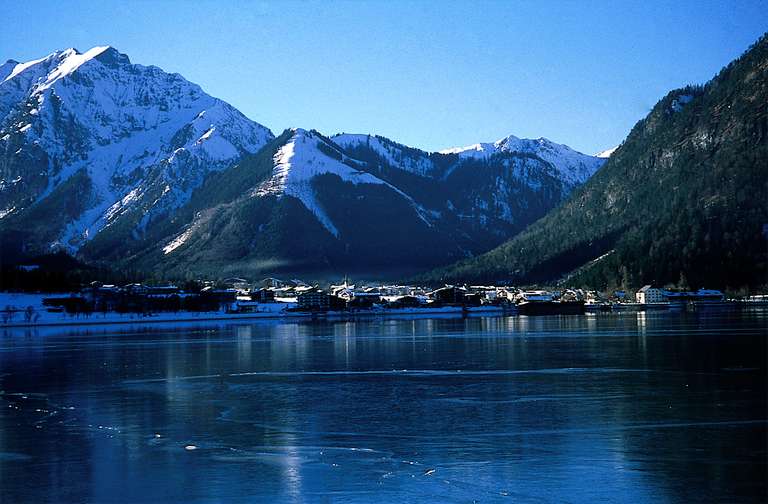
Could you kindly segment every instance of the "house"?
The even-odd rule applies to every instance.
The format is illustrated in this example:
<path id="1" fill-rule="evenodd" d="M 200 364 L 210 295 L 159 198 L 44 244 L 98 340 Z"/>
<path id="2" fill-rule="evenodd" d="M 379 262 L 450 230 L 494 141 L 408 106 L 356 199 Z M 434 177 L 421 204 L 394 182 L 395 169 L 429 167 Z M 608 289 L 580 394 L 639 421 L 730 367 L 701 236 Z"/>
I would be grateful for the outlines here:
<path id="1" fill-rule="evenodd" d="M 201 289 L 200 296 L 219 303 L 224 304 L 236 302 L 237 292 L 234 288 L 226 289 L 215 289 L 211 287 L 206 287 Z"/>
<path id="2" fill-rule="evenodd" d="M 259 303 L 270 303 L 275 302 L 275 291 L 271 289 L 262 288 L 250 291 L 250 297 L 252 301 Z"/>
<path id="3" fill-rule="evenodd" d="M 556 297 L 561 301 L 566 301 L 570 302 L 581 301 L 585 300 L 585 293 L 580 289 L 567 289 Z"/>
<path id="4" fill-rule="evenodd" d="M 496 290 L 496 299 L 502 302 L 513 303 L 519 292 L 516 289 L 507 287 L 498 287 Z"/>
<path id="5" fill-rule="evenodd" d="M 347 301 L 351 300 L 355 294 L 355 284 L 349 284 L 346 278 L 342 284 L 335 285 L 331 285 L 330 288 L 331 294 L 346 300 Z"/>
<path id="6" fill-rule="evenodd" d="M 297 295 L 297 301 L 299 309 L 306 311 L 317 311 L 342 310 L 346 308 L 346 301 L 319 289 L 313 289 L 311 290 L 306 290 Z"/>
<path id="7" fill-rule="evenodd" d="M 263 288 L 270 288 L 274 289 L 286 287 L 287 283 L 283 280 L 272 277 L 268 277 L 261 280 L 259 283 Z"/>
<path id="8" fill-rule="evenodd" d="M 380 287 L 379 290 L 380 294 L 386 296 L 399 296 L 412 295 L 414 290 L 411 286 L 397 285 L 386 285 Z"/>
<path id="9" fill-rule="evenodd" d="M 241 300 L 239 299 L 230 307 L 230 311 L 238 313 L 255 313 L 260 311 L 259 303 L 254 301 Z"/>
<path id="10" fill-rule="evenodd" d="M 447 284 L 445 287 L 434 290 L 429 295 L 436 303 L 447 304 L 460 304 L 464 302 L 466 294 L 466 289 Z"/>
<path id="11" fill-rule="evenodd" d="M 694 300 L 701 301 L 725 301 L 725 296 L 722 292 L 718 290 L 706 289 L 700 289 L 695 292 L 695 296 Z"/>
<path id="12" fill-rule="evenodd" d="M 643 304 L 656 303 L 660 303 L 666 301 L 666 297 L 664 291 L 661 289 L 652 287 L 651 285 L 646 285 L 636 292 L 636 302 Z"/>
<path id="13" fill-rule="evenodd" d="M 469 293 L 465 294 L 462 301 L 464 305 L 471 306 L 481 306 L 483 303 L 484 295 L 480 292 Z"/>

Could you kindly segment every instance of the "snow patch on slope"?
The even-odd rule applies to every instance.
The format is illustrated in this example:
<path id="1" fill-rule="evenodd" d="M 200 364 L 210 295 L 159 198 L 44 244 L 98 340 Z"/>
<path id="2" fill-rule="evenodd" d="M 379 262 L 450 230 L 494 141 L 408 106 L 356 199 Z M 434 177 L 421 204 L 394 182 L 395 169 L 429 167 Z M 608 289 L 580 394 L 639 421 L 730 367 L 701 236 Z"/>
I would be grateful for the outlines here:
<path id="1" fill-rule="evenodd" d="M 341 161 L 358 162 L 340 153 L 342 161 L 332 158 L 317 148 L 320 142 L 333 149 L 314 133 L 301 129 L 296 129 L 291 139 L 277 151 L 274 157 L 274 167 L 272 176 L 253 191 L 252 196 L 257 197 L 288 195 L 299 199 L 303 204 L 331 234 L 338 238 L 340 233 L 317 199 L 311 182 L 314 177 L 325 174 L 337 175 L 343 181 L 357 185 L 362 184 L 383 185 L 394 191 L 407 200 L 417 212 L 419 216 L 427 225 L 432 225 L 426 216 L 426 211 L 416 204 L 412 198 L 393 186 L 369 173 L 354 169 Z"/>
<path id="2" fill-rule="evenodd" d="M 193 227 L 190 227 L 172 240 L 165 246 L 163 247 L 163 251 L 164 255 L 170 254 L 175 250 L 184 244 L 192 234 L 194 229 Z"/>
<path id="3" fill-rule="evenodd" d="M 608 158 L 617 150 L 619 146 L 617 146 L 597 153 L 593 156 L 595 157 L 603 159 L 607 159 Z"/>

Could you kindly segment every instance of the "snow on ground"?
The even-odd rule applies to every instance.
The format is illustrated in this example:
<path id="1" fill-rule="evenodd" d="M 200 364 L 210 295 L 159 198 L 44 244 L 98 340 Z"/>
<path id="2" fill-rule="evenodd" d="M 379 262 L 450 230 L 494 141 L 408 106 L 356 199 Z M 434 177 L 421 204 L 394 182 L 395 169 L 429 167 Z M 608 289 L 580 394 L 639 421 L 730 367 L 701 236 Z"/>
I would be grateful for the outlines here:
<path id="1" fill-rule="evenodd" d="M 258 312 L 248 313 L 226 313 L 222 311 L 206 312 L 161 312 L 144 315 L 134 313 L 96 312 L 88 316 L 81 314 L 76 316 L 61 312 L 49 312 L 47 307 L 43 305 L 43 298 L 69 297 L 77 294 L 35 294 L 0 292 L 0 327 L 20 326 L 67 325 L 110 324 L 117 323 L 141 323 L 172 322 L 206 320 L 229 320 L 263 318 L 273 318 L 297 316 L 308 316 L 304 314 L 293 314 L 285 310 L 296 307 L 294 303 L 268 303 L 258 304 Z M 14 309 L 14 315 L 9 320 L 5 320 L 2 313 Z M 30 317 L 28 320 L 25 312 L 31 307 Z"/>
<path id="2" fill-rule="evenodd" d="M 495 143 L 478 143 L 462 147 L 453 147 L 439 151 L 440 154 L 457 154 L 463 158 L 478 158 L 487 157 L 499 151 Z"/>
<path id="3" fill-rule="evenodd" d="M 12 70 L 8 76 L 3 79 L 3 82 L 7 81 L 12 79 L 26 70 L 44 61 L 53 55 L 48 55 L 48 56 L 38 59 L 23 63 L 17 63 Z"/>
<path id="4" fill-rule="evenodd" d="M 37 85 L 37 92 L 41 92 L 50 87 L 57 81 L 71 74 L 81 66 L 102 53 L 110 47 L 108 46 L 100 46 L 91 49 L 80 55 L 74 48 L 67 49 L 63 53 L 63 59 L 60 65 L 58 65 L 54 71 L 48 74 L 46 81 Z M 8 79 L 14 78 L 12 74 Z"/>

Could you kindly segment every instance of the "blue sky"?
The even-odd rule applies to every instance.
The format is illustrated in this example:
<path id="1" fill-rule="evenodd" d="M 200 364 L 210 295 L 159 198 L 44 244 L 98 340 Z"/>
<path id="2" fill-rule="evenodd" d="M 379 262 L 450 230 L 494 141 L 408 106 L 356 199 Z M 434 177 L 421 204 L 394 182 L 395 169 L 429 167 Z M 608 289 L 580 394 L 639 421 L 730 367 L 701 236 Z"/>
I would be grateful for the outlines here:
<path id="1" fill-rule="evenodd" d="M 690 83 L 704 83 L 768 29 L 768 3 L 764 1 L 704 1 L 662 2 L 471 2 L 467 1 L 349 2 L 121 1 L 3 2 L 0 59 L 30 60 L 69 46 L 84 51 L 95 45 L 113 45 L 137 63 L 158 65 L 167 71 L 178 72 L 276 132 L 294 126 L 317 129 L 326 134 L 345 132 L 378 133 L 406 144 L 430 150 L 494 140 L 510 134 L 523 137 L 546 137 L 590 154 L 620 143 L 633 125 L 669 90 Z"/>

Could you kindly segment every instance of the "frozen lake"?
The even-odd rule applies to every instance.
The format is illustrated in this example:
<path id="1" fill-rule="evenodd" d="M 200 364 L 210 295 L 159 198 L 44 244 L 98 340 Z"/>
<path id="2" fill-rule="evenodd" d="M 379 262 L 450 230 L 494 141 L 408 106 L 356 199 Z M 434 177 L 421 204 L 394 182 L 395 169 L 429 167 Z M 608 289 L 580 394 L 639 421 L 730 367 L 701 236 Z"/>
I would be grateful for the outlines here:
<path id="1" fill-rule="evenodd" d="M 766 502 L 766 405 L 768 310 L 684 313 L 639 313 L 557 317 L 434 318 L 341 322 L 194 323 L 172 326 L 15 329 L 0 331 L 0 503 L 29 502 L 182 502 L 186 503 L 297 502 Z"/>

